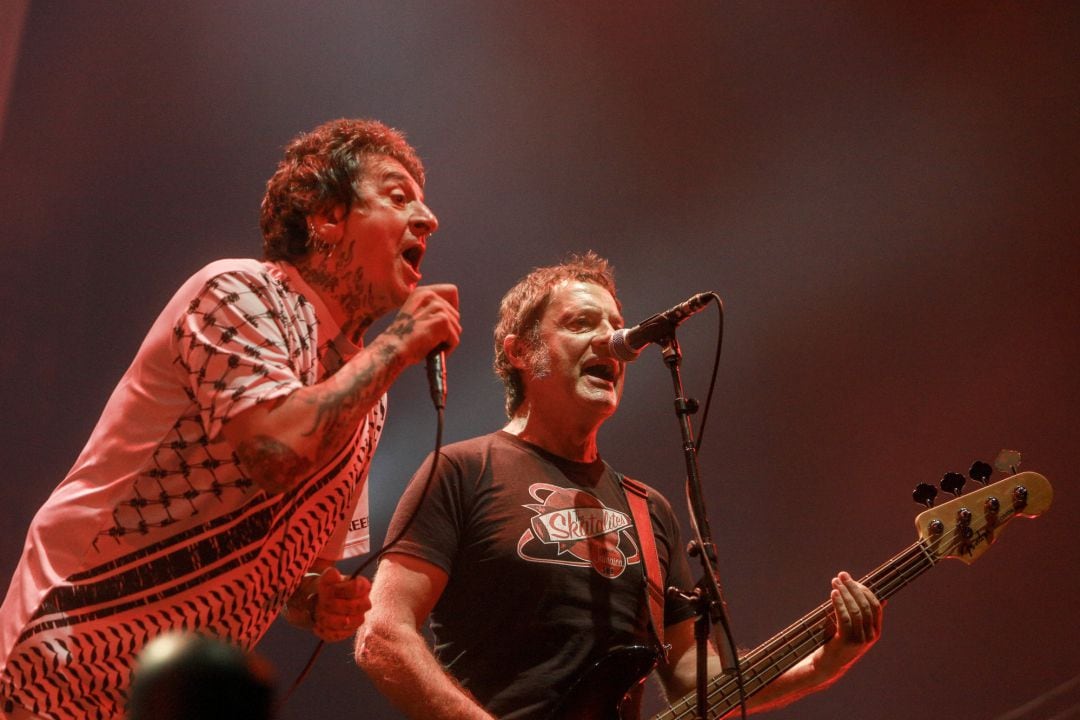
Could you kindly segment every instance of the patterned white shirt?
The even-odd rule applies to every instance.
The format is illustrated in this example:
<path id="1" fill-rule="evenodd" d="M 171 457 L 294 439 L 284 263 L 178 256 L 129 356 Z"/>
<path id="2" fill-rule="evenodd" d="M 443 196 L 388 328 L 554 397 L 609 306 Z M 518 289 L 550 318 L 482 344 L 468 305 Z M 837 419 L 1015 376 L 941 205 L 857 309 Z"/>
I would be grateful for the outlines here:
<path id="1" fill-rule="evenodd" d="M 110 399 L 81 456 L 32 521 L 24 552 L 0 612 L 0 704 L 8 700 L 40 716 L 59 719 L 122 718 L 133 658 L 148 641 L 168 630 L 199 630 L 250 648 L 260 639 L 316 558 L 339 559 L 368 551 L 366 475 L 386 417 L 385 395 L 333 460 L 288 492 L 269 496 L 244 473 L 221 427 L 245 409 L 325 379 L 358 351 L 339 331 L 325 307 L 289 264 L 224 259 L 201 269 L 180 288 L 156 321 Z"/>

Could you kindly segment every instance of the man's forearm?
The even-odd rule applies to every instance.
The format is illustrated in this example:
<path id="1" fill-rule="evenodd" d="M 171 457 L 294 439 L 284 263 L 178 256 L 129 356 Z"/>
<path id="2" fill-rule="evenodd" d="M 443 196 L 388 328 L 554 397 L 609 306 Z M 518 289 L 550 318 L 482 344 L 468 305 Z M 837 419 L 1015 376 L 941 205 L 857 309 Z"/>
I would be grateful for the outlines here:
<path id="1" fill-rule="evenodd" d="M 408 627 L 391 628 L 376 622 L 365 625 L 358 637 L 356 661 L 371 679 L 379 691 L 410 718 L 428 720 L 494 720 L 437 662 L 424 639 L 416 630 Z"/>
<path id="2" fill-rule="evenodd" d="M 326 463 L 348 440 L 365 417 L 389 388 L 406 365 L 400 344 L 383 334 L 352 358 L 331 377 L 320 383 L 298 389 L 279 401 L 250 409 L 226 426 L 226 435 L 232 441 L 245 471 L 268 492 L 284 492 Z"/>

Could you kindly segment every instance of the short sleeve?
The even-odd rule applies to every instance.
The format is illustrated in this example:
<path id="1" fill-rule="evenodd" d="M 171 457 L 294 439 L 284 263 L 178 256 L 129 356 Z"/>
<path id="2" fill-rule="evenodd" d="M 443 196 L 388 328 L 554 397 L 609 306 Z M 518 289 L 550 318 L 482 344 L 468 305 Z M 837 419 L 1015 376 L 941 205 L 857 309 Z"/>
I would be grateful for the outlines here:
<path id="1" fill-rule="evenodd" d="M 174 326 L 173 336 L 178 365 L 187 373 L 187 392 L 197 405 L 209 438 L 215 438 L 229 418 L 261 402 L 288 394 L 305 383 L 297 369 L 297 358 L 311 343 L 310 331 L 292 321 L 279 291 L 269 276 L 240 272 L 228 272 L 210 278 L 192 299 Z"/>
<path id="2" fill-rule="evenodd" d="M 463 530 L 464 507 L 461 497 L 461 472 L 453 460 L 442 454 L 429 488 L 427 481 L 433 455 L 429 455 L 410 481 L 392 518 L 386 536 L 388 544 L 383 551 L 407 554 L 434 564 L 450 575 L 456 558 L 454 553 L 459 546 Z M 389 543 L 400 535 L 399 539 L 390 550 Z"/>
<path id="3" fill-rule="evenodd" d="M 658 553 L 662 554 L 661 561 L 664 567 L 666 587 L 676 587 L 688 590 L 694 586 L 677 519 L 668 501 L 659 493 L 650 488 L 650 512 L 652 516 L 654 527 L 659 529 L 658 546 Z M 677 624 L 694 616 L 694 609 L 687 600 L 669 595 L 665 603 L 664 624 L 668 626 Z"/>

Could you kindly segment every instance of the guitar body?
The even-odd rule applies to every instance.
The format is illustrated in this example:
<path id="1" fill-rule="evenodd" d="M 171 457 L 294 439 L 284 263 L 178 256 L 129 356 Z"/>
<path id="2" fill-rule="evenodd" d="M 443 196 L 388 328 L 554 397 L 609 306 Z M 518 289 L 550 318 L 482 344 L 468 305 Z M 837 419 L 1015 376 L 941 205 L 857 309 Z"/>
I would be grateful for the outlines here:
<path id="1" fill-rule="evenodd" d="M 574 683 L 555 711 L 549 716 L 549 720 L 635 720 L 639 719 L 642 684 L 644 680 L 657 664 L 658 656 L 652 648 L 644 646 L 625 646 L 613 650 L 587 669 Z"/>

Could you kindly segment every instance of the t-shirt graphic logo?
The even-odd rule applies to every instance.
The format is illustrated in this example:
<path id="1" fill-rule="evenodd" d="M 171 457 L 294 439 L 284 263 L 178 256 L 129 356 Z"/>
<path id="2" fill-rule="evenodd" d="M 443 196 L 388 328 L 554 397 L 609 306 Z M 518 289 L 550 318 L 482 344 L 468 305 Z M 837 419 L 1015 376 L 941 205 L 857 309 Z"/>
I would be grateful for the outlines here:
<path id="1" fill-rule="evenodd" d="M 593 495 L 581 490 L 564 488 L 546 483 L 535 483 L 530 486 L 529 493 L 538 503 L 522 505 L 537 514 L 530 519 L 530 528 L 525 530 L 518 542 L 517 551 L 519 556 L 527 561 L 585 567 L 591 566 L 601 576 L 611 579 L 619 577 L 629 564 L 639 564 L 640 558 L 635 538 L 624 531 L 633 524 L 626 513 L 607 507 Z M 630 544 L 633 552 L 629 558 L 620 546 L 624 537 Z"/>

